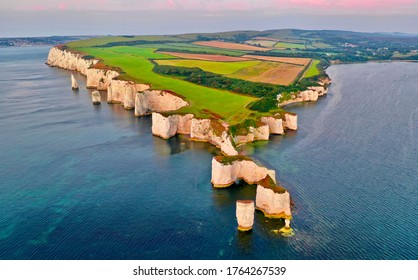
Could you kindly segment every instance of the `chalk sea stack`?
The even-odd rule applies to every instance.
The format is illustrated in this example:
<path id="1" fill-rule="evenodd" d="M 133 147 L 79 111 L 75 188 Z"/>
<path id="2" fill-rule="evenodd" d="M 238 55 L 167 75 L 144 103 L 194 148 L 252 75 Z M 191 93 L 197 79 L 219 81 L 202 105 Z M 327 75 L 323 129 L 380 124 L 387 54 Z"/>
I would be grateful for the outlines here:
<path id="1" fill-rule="evenodd" d="M 238 224 L 238 230 L 241 231 L 248 231 L 252 230 L 252 228 L 254 221 L 254 213 L 255 209 L 253 200 L 237 200 L 236 203 L 236 216 Z"/>
<path id="2" fill-rule="evenodd" d="M 78 90 L 79 88 L 79 87 L 78 83 L 72 73 L 71 78 L 71 84 L 72 90 Z"/>
<path id="3" fill-rule="evenodd" d="M 92 94 L 92 101 L 93 105 L 99 105 L 101 103 L 101 99 L 100 92 L 98 91 L 93 91 Z"/>

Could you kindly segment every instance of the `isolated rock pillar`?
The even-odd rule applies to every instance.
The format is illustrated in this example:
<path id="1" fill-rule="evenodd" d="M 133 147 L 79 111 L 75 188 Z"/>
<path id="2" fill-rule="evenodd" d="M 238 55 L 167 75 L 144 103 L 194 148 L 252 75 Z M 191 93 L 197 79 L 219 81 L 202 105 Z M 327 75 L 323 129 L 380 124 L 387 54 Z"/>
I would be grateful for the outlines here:
<path id="1" fill-rule="evenodd" d="M 254 213 L 255 209 L 253 200 L 237 200 L 236 203 L 236 216 L 238 224 L 238 230 L 243 231 L 247 231 L 251 230 L 254 222 Z"/>

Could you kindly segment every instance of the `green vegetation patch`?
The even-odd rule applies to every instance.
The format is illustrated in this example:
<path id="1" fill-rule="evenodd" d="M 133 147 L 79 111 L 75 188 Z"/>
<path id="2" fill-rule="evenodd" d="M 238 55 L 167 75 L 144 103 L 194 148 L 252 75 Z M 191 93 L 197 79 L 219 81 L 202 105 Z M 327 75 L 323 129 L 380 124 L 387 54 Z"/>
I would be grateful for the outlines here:
<path id="1" fill-rule="evenodd" d="M 247 119 L 242 122 L 231 126 L 230 125 L 229 129 L 233 137 L 241 135 L 246 135 L 250 132 L 250 128 L 253 127 L 253 128 L 257 128 L 265 124 L 261 122 L 254 119 Z"/>
<path id="2" fill-rule="evenodd" d="M 305 49 L 305 44 L 288 43 L 286 42 L 277 42 L 274 46 L 274 48 L 278 48 L 295 49 Z"/>
<path id="3" fill-rule="evenodd" d="M 157 59 L 172 58 L 171 56 L 163 54 L 155 53 L 155 49 L 150 48 L 122 47 L 102 48 L 93 47 L 89 48 L 78 48 L 77 50 L 101 59 L 102 63 L 109 66 L 116 66 L 122 69 L 124 73 L 118 78 L 133 81 L 139 83 L 150 84 L 152 89 L 167 90 L 174 92 L 183 97 L 188 101 L 190 105 L 182 108 L 177 112 L 182 113 L 193 113 L 196 117 L 209 118 L 213 118 L 214 115 L 221 117 L 227 121 L 232 123 L 237 122 L 248 117 L 252 111 L 246 108 L 248 104 L 256 100 L 254 97 L 237 94 L 225 90 L 210 88 L 198 85 L 182 80 L 171 77 L 163 76 L 153 71 L 154 65 L 150 59 Z"/>
<path id="4" fill-rule="evenodd" d="M 265 188 L 271 189 L 275 193 L 281 194 L 286 192 L 286 189 L 276 184 L 273 180 L 268 174 L 266 177 L 257 183 Z"/>
<path id="5" fill-rule="evenodd" d="M 201 60 L 179 59 L 174 60 L 155 60 L 156 63 L 160 65 L 178 66 L 183 67 L 196 67 L 206 71 L 222 75 L 231 74 L 240 70 L 247 67 L 254 66 L 261 62 L 255 60 L 249 61 L 227 62 L 207 61 Z"/>
<path id="6" fill-rule="evenodd" d="M 215 159 L 216 160 L 220 163 L 224 165 L 230 165 L 237 161 L 253 161 L 252 159 L 246 156 L 241 155 L 238 155 L 234 156 L 216 156 Z"/>
<path id="7" fill-rule="evenodd" d="M 304 78 L 308 78 L 316 76 L 320 74 L 320 72 L 317 66 L 320 62 L 320 60 L 314 60 L 310 65 L 309 67 L 304 74 Z"/>

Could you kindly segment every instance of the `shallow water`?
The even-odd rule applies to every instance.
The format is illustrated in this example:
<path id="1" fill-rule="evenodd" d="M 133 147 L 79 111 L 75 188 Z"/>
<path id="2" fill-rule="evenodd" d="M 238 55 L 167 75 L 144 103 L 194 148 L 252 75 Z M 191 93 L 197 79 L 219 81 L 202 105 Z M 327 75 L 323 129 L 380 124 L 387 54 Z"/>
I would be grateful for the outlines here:
<path id="1" fill-rule="evenodd" d="M 246 152 L 277 171 L 279 181 L 289 190 L 295 202 L 293 227 L 297 235 L 285 239 L 270 232 L 281 226 L 281 222 L 264 218 L 261 213 L 256 213 L 254 229 L 250 234 L 241 234 L 236 231 L 235 199 L 255 198 L 255 189 L 250 186 L 237 186 L 222 190 L 212 189 L 210 182 L 210 162 L 217 150 L 208 144 L 187 141 L 187 137 L 176 137 L 167 141 L 151 136 L 151 117 L 135 118 L 132 111 L 125 111 L 121 106 L 104 103 L 93 107 L 83 76 L 75 74 L 82 88 L 77 94 L 70 89 L 70 72 L 44 65 L 49 47 L 0 49 L 0 216 L 0 259 L 417 259 L 418 249 L 417 241 L 418 123 L 418 64 L 406 63 L 342 65 L 331 67 L 328 71 L 334 82 L 329 95 L 315 104 L 294 105 L 288 109 L 299 114 L 299 131 L 285 136 L 274 136 L 270 141 L 248 145 Z"/>

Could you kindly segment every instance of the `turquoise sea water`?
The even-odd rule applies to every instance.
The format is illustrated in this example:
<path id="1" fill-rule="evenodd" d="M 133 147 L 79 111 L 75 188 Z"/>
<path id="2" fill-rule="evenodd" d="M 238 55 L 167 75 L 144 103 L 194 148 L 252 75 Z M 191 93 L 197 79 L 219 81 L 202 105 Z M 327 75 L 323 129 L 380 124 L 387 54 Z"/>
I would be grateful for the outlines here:
<path id="1" fill-rule="evenodd" d="M 261 142 L 246 146 L 246 152 L 277 171 L 279 181 L 290 191 L 295 202 L 293 227 L 297 235 L 288 239 L 270 232 L 282 226 L 280 221 L 265 219 L 261 213 L 256 213 L 254 229 L 250 234 L 241 234 L 236 231 L 235 199 L 255 198 L 255 188 L 243 185 L 221 190 L 212 189 L 210 182 L 210 161 L 218 151 L 209 144 L 189 142 L 186 137 L 176 137 L 167 141 L 151 136 L 151 117 L 135 118 L 132 111 L 125 111 L 121 106 L 104 104 L 93 106 L 83 77 L 77 74 L 82 90 L 75 94 L 70 87 L 70 72 L 44 65 L 49 47 L 0 49 L 0 259 L 418 259 L 418 196 L 418 63 L 378 63 L 332 66 L 328 71 L 334 82 L 329 95 L 315 104 L 294 105 L 288 108 L 299 115 L 299 130 L 284 136 L 273 136 L 269 142 Z"/>

